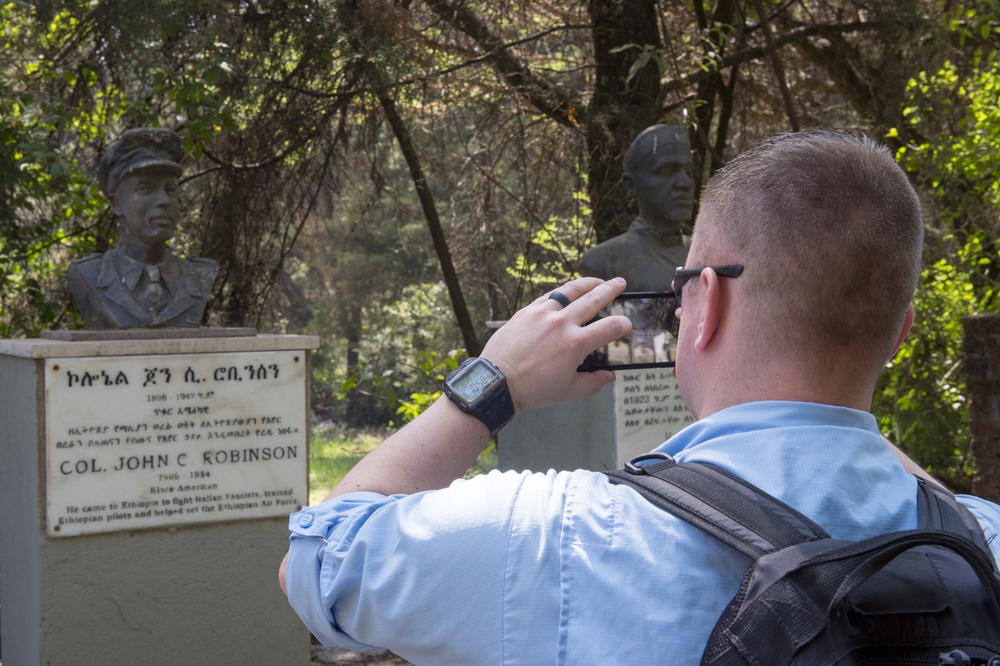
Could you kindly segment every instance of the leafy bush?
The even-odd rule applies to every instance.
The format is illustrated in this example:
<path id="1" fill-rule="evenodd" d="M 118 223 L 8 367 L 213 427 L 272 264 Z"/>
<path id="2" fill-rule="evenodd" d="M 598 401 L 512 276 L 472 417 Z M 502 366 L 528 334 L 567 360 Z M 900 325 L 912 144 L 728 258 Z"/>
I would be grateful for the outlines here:
<path id="1" fill-rule="evenodd" d="M 998 256 L 996 241 L 991 241 L 985 246 L 979 236 L 975 236 L 957 249 L 953 259 L 941 258 L 922 272 L 921 283 L 914 300 L 916 317 L 910 334 L 883 373 L 873 406 L 882 431 L 930 472 L 954 490 L 968 492 L 971 488 L 972 461 L 969 454 L 970 434 L 968 422 L 963 341 L 963 319 L 996 308 L 1000 279 L 989 274 L 990 252 L 995 260 Z M 955 243 L 955 237 L 947 237 L 946 241 Z"/>

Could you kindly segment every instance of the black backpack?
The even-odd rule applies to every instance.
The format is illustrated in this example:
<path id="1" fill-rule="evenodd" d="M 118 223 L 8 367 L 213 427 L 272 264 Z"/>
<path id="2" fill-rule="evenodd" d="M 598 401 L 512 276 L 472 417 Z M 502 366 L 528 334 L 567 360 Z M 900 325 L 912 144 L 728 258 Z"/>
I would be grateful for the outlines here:
<path id="1" fill-rule="evenodd" d="M 635 457 L 624 469 L 606 472 L 612 483 L 629 485 L 653 503 L 709 533 L 752 559 L 738 592 L 716 624 L 702 658 L 702 665 L 853 664 L 984 664 L 1000 666 L 1000 575 L 976 519 L 947 492 L 918 478 L 919 528 L 856 541 L 833 540 L 822 528 L 791 507 L 732 474 L 707 463 L 679 463 L 659 453 Z"/>

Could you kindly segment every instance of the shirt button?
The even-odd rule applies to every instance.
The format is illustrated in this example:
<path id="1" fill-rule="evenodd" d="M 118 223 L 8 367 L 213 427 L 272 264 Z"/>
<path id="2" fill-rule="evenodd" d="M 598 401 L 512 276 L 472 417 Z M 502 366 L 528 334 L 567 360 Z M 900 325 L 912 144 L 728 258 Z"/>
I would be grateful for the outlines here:
<path id="1" fill-rule="evenodd" d="M 307 528 L 313 524 L 314 518 L 312 514 L 303 514 L 299 519 L 299 526 Z"/>

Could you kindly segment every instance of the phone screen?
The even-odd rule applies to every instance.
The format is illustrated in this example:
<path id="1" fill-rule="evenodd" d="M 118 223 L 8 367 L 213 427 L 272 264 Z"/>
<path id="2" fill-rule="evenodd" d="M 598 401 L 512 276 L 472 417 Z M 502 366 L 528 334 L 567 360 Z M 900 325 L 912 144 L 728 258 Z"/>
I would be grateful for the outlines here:
<path id="1" fill-rule="evenodd" d="M 595 321 L 606 316 L 623 315 L 630 319 L 633 329 L 630 336 L 622 338 L 596 350 L 585 359 L 579 370 L 647 368 L 675 366 L 676 350 L 676 337 L 670 332 L 677 329 L 674 314 L 677 308 L 677 302 L 673 292 L 662 292 L 627 292 L 620 295 L 598 315 Z"/>

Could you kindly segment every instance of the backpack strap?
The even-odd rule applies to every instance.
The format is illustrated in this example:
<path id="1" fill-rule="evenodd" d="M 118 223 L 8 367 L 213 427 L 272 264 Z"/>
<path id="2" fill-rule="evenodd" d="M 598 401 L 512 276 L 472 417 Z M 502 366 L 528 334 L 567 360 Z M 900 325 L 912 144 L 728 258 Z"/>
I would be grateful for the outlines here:
<path id="1" fill-rule="evenodd" d="M 830 537 L 821 527 L 793 508 L 727 471 L 708 463 L 696 462 L 676 463 L 670 456 L 660 453 L 651 453 L 634 458 L 627 463 L 624 469 L 604 472 L 612 483 L 630 486 L 655 505 L 691 523 L 754 560 L 791 545 Z"/>
<path id="2" fill-rule="evenodd" d="M 918 529 L 934 529 L 943 530 L 969 539 L 983 550 L 990 554 L 991 552 L 979 522 L 969 510 L 958 502 L 953 494 L 941 487 L 917 477 L 918 487 L 917 501 L 918 505 Z"/>

